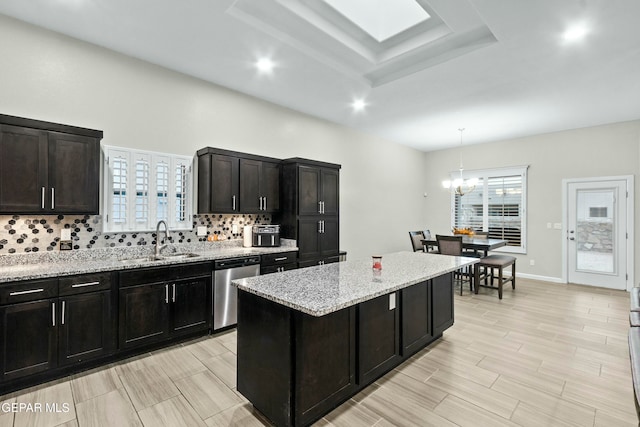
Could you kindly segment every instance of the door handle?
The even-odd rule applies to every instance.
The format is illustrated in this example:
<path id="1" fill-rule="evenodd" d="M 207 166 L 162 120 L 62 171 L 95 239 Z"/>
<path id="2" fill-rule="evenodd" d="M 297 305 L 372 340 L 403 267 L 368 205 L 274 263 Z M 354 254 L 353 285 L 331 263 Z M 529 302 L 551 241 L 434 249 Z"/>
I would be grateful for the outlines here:
<path id="1" fill-rule="evenodd" d="M 66 303 L 63 299 L 62 303 L 61 316 L 61 325 L 64 325 L 65 323 L 65 309 Z"/>
<path id="2" fill-rule="evenodd" d="M 264 199 L 264 209 L 266 212 L 267 208 L 267 198 L 266 196 L 262 199 Z"/>
<path id="3" fill-rule="evenodd" d="M 45 187 L 43 186 L 41 190 L 41 208 L 44 209 L 45 209 Z"/>
<path id="4" fill-rule="evenodd" d="M 320 200 L 318 203 L 318 213 L 321 214 L 322 212 L 322 203 Z"/>
<path id="5" fill-rule="evenodd" d="M 574 237 L 570 237 L 569 240 L 573 240 L 572 241 L 576 239 Z"/>
<path id="6" fill-rule="evenodd" d="M 55 209 L 55 188 L 52 187 L 51 190 L 51 208 L 54 209 Z"/>
<path id="7" fill-rule="evenodd" d="M 41 288 L 40 289 L 36 289 L 21 291 L 15 291 L 10 293 L 9 296 L 25 295 L 26 294 L 37 293 L 42 292 L 45 290 Z"/>
<path id="8" fill-rule="evenodd" d="M 56 318 L 55 311 L 56 313 L 55 306 L 55 302 L 53 302 L 52 305 L 52 326 L 56 327 Z"/>
<path id="9" fill-rule="evenodd" d="M 232 210 L 235 211 L 236 209 L 236 195 L 233 195 L 232 198 Z"/>
<path id="10" fill-rule="evenodd" d="M 321 213 L 324 214 L 325 214 L 325 203 L 323 200 L 321 203 Z"/>
<path id="11" fill-rule="evenodd" d="M 172 302 L 175 303 L 176 301 L 176 283 L 172 284 Z"/>
<path id="12" fill-rule="evenodd" d="M 167 283 L 165 286 L 165 303 L 168 304 L 169 302 L 169 286 Z"/>

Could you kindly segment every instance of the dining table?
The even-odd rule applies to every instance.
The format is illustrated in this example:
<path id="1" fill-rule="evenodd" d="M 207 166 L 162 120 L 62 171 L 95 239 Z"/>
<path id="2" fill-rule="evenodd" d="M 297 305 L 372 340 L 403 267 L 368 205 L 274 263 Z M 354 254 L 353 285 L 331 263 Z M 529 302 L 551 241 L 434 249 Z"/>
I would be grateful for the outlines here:
<path id="1" fill-rule="evenodd" d="M 482 252 L 483 256 L 487 256 L 488 252 L 507 245 L 508 241 L 503 239 L 481 238 L 467 235 L 463 235 L 462 244 L 463 242 L 463 250 L 472 250 L 476 252 Z M 434 235 L 430 238 L 421 240 L 424 247 L 437 247 L 437 241 Z"/>

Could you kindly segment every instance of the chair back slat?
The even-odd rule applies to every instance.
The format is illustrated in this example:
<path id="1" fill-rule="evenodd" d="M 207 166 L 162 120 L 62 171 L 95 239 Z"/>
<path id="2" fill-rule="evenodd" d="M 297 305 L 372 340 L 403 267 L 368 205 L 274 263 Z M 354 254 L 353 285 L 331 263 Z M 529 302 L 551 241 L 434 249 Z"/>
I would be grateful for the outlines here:
<path id="1" fill-rule="evenodd" d="M 421 241 L 421 240 L 425 238 L 422 231 L 409 231 L 409 233 L 414 253 L 415 252 L 420 251 L 424 251 L 424 247 Z"/>

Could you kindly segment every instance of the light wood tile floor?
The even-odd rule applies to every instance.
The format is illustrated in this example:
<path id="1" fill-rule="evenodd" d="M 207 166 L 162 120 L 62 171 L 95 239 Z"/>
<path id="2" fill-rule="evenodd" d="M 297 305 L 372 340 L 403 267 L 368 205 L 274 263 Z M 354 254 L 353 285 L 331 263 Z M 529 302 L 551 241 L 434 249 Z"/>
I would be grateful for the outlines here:
<path id="1" fill-rule="evenodd" d="M 479 295 L 464 293 L 455 297 L 455 324 L 442 338 L 317 422 L 317 426 L 562 426 L 637 426 L 627 346 L 629 295 L 625 292 L 520 279 L 515 293 L 508 287 L 501 302 L 494 291 L 482 288 Z M 235 389 L 236 334 L 232 331 L 174 346 L 16 393 L 0 397 L 0 403 L 58 403 L 59 412 L 21 413 L 0 412 L 0 427 L 37 426 L 42 427 L 65 426 L 180 426 L 265 426 L 269 425 Z"/>

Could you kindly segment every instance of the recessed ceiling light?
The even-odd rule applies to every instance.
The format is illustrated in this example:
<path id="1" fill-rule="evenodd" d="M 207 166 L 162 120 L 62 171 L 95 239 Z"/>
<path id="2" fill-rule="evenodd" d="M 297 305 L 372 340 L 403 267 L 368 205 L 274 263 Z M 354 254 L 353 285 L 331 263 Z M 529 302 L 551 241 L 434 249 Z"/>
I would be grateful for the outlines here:
<path id="1" fill-rule="evenodd" d="M 589 31 L 588 27 L 584 24 L 577 24 L 568 28 L 563 34 L 563 39 L 567 42 L 572 42 L 580 40 L 584 38 Z"/>
<path id="2" fill-rule="evenodd" d="M 367 104 L 366 103 L 364 100 L 365 99 L 355 99 L 351 104 L 352 108 L 355 112 L 359 112 L 364 110 Z"/>
<path id="3" fill-rule="evenodd" d="M 270 73 L 272 72 L 275 65 L 273 61 L 269 58 L 259 58 L 255 63 L 255 65 L 258 71 L 262 73 Z"/>

